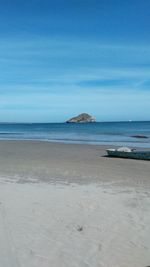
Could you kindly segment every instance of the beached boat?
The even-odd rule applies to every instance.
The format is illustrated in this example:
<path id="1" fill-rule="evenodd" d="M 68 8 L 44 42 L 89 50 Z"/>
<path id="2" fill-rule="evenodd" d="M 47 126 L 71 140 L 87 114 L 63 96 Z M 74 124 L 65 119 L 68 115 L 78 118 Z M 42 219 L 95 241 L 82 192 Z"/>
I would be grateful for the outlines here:
<path id="1" fill-rule="evenodd" d="M 121 150 L 117 149 L 108 149 L 106 150 L 108 155 L 108 156 L 113 157 L 124 158 L 135 159 L 146 160 L 150 160 L 150 151 L 140 151 L 133 149 L 133 150 L 131 149 L 130 151 L 130 149 L 126 151 Z"/>

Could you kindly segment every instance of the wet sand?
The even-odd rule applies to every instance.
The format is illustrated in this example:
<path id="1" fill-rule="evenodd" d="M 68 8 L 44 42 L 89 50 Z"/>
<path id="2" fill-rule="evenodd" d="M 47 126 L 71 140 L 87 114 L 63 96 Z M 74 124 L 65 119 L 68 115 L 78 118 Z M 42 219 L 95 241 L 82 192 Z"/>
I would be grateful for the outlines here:
<path id="1" fill-rule="evenodd" d="M 150 204 L 150 162 L 124 159 L 116 159 L 104 157 L 106 155 L 104 146 L 77 145 L 42 142 L 22 141 L 0 141 L 0 148 L 0 266 L 5 267 L 50 267 L 92 267 L 110 266 L 121 267 L 138 267 L 150 265 L 150 214 L 149 210 Z"/>
<path id="2" fill-rule="evenodd" d="M 106 146 L 80 145 L 32 141 L 0 141 L 0 175 L 6 179 L 22 183 L 31 182 L 40 182 L 55 183 L 59 182 L 64 183 L 73 183 L 82 184 L 110 182 L 115 184 L 131 185 L 150 186 L 150 161 L 110 158 L 106 157 Z"/>

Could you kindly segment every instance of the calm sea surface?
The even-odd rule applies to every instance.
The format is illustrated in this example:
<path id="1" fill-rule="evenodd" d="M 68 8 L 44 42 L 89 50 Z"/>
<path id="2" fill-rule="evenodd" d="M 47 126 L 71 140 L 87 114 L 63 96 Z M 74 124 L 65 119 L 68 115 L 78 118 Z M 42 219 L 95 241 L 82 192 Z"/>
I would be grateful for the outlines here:
<path id="1" fill-rule="evenodd" d="M 150 122 L 102 122 L 100 123 L 77 124 L 55 123 L 47 123 L 25 124 L 0 124 L 0 140 L 34 140 L 53 141 L 69 143 L 76 143 L 99 144 L 105 144 L 127 146 L 147 147 L 150 148 Z M 147 139 L 142 139 L 131 137 L 134 135 L 144 135 L 148 137 Z"/>

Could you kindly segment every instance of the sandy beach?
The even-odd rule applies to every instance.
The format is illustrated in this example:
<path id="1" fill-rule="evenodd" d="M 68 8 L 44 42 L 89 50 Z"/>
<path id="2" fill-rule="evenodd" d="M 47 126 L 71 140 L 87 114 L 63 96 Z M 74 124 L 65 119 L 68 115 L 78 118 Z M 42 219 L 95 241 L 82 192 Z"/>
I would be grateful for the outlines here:
<path id="1" fill-rule="evenodd" d="M 150 161 L 106 158 L 105 146 L 77 145 L 32 141 L 0 141 L 0 245 L 0 266 L 5 267 L 59 267 L 108 267 L 112 266 L 119 267 L 138 267 L 150 265 L 150 214 L 149 210 L 150 204 Z"/>

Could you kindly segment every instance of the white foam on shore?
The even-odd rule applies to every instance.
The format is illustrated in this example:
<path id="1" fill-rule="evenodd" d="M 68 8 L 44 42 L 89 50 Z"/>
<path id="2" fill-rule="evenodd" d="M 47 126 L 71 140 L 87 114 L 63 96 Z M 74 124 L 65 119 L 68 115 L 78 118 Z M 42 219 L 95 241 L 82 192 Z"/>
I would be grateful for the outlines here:
<path id="1" fill-rule="evenodd" d="M 125 188 L 105 185 L 104 187 L 93 185 L 76 185 L 72 186 L 44 184 L 28 184 L 2 183 L 0 189 L 0 266 L 5 267 L 42 267 L 104 267 L 108 267 L 112 266 L 117 267 L 143 267 L 150 264 L 150 214 L 149 210 L 150 204 L 150 193 L 148 189 L 143 189 Z"/>

